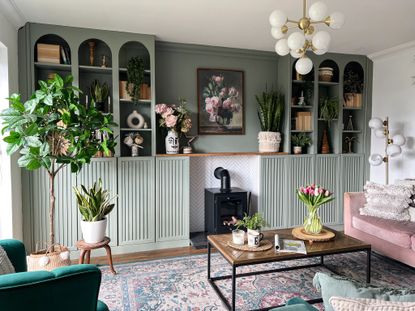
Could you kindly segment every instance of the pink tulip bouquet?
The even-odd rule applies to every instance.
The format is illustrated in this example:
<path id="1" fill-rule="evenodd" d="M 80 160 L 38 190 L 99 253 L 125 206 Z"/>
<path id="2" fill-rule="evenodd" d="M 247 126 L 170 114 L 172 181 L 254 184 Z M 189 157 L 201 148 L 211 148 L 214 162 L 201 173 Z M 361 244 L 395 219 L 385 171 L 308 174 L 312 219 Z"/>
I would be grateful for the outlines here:
<path id="1" fill-rule="evenodd" d="M 305 187 L 300 187 L 297 191 L 297 195 L 300 200 L 307 206 L 308 214 L 303 224 L 305 232 L 311 234 L 319 234 L 322 229 L 322 225 L 320 219 L 318 215 L 318 208 L 322 205 L 329 202 L 335 200 L 330 191 L 318 185 L 313 184 Z"/>
<path id="2" fill-rule="evenodd" d="M 180 99 L 180 106 L 172 105 L 168 105 L 163 103 L 155 105 L 155 112 L 161 116 L 159 120 L 159 124 L 160 126 L 176 132 L 177 133 L 188 133 L 192 126 L 192 123 L 190 117 L 190 113 L 185 106 L 187 102 L 183 99 Z"/>
<path id="3" fill-rule="evenodd" d="M 233 117 L 233 113 L 239 112 L 241 110 L 241 106 L 238 102 L 239 92 L 235 87 L 226 87 L 224 81 L 224 77 L 221 75 L 213 75 L 209 80 L 208 84 L 203 90 L 203 96 L 205 105 L 204 109 L 209 115 L 209 121 L 217 123 L 221 125 L 229 125 Z"/>

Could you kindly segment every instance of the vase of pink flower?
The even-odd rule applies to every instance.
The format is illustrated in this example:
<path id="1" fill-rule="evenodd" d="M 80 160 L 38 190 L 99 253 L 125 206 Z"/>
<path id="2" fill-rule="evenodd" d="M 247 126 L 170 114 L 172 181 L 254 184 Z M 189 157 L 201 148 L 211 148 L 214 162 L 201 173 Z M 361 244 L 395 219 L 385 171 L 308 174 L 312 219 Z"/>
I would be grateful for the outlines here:
<path id="1" fill-rule="evenodd" d="M 168 129 L 168 132 L 165 140 L 166 154 L 178 154 L 180 147 L 180 135 L 183 133 L 188 133 L 192 126 L 192 123 L 190 117 L 190 113 L 186 107 L 186 99 L 179 99 L 180 104 L 177 107 L 176 105 L 158 104 L 155 106 L 155 110 L 156 114 L 160 115 L 159 122 L 160 127 Z"/>
<path id="2" fill-rule="evenodd" d="M 319 234 L 321 231 L 323 226 L 319 217 L 318 212 L 319 207 L 324 204 L 335 200 L 330 191 L 318 185 L 313 184 L 308 186 L 297 189 L 297 195 L 300 200 L 305 204 L 307 208 L 308 214 L 305 219 L 303 225 L 304 231 L 308 234 Z"/>

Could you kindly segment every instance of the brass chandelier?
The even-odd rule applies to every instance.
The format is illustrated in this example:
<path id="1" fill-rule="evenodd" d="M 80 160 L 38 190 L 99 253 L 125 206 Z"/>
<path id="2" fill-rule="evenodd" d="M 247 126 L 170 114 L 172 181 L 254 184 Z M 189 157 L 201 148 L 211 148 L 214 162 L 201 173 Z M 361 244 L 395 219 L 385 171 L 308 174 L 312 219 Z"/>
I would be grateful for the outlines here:
<path id="1" fill-rule="evenodd" d="M 278 40 L 275 46 L 275 50 L 277 54 L 284 56 L 290 54 L 292 57 L 300 59 L 296 62 L 296 71 L 300 74 L 304 75 L 310 72 L 313 66 L 312 62 L 306 55 L 306 50 L 311 50 L 317 55 L 324 55 L 328 50 L 331 38 L 329 33 L 323 30 L 315 32 L 317 24 L 324 24 L 333 29 L 340 29 L 344 23 L 344 15 L 339 12 L 335 12 L 329 15 L 327 13 L 328 8 L 325 3 L 319 1 L 310 6 L 307 13 L 307 0 L 303 0 L 303 17 L 297 21 L 288 19 L 286 14 L 280 10 L 274 10 L 269 17 L 269 21 L 271 25 L 271 35 Z M 292 32 L 286 39 L 285 37 L 290 29 L 297 28 L 301 31 Z"/>

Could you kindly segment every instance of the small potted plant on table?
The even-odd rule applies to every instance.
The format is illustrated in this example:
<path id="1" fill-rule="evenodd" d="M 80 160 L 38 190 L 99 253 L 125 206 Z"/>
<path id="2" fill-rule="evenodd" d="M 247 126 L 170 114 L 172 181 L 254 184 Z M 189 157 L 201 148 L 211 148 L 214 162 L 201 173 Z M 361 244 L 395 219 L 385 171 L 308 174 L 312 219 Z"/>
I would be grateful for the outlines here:
<path id="1" fill-rule="evenodd" d="M 291 136 L 291 139 L 293 147 L 294 154 L 302 154 L 302 150 L 304 146 L 310 145 L 312 141 L 310 137 L 304 133 L 298 133 L 300 134 L 295 134 Z"/>
<path id="2" fill-rule="evenodd" d="M 100 178 L 97 183 L 96 181 L 90 189 L 88 189 L 83 185 L 79 188 L 74 187 L 74 191 L 77 199 L 78 208 L 82 216 L 81 227 L 83 238 L 86 243 L 98 243 L 104 240 L 107 224 L 107 220 L 106 216 L 113 210 L 115 204 L 110 202 L 115 198 L 111 198 L 108 191 L 102 189 L 102 181 Z"/>
<path id="3" fill-rule="evenodd" d="M 257 213 L 256 213 L 251 216 L 250 216 L 246 214 L 245 215 L 242 220 L 239 220 L 236 225 L 236 228 L 239 229 L 242 227 L 247 229 L 248 239 L 248 246 L 255 247 L 259 245 L 255 245 L 252 241 L 254 241 L 249 237 L 259 237 L 258 242 L 263 239 L 263 235 L 260 231 L 262 227 L 266 225 L 266 223 L 264 219 L 261 214 Z"/>

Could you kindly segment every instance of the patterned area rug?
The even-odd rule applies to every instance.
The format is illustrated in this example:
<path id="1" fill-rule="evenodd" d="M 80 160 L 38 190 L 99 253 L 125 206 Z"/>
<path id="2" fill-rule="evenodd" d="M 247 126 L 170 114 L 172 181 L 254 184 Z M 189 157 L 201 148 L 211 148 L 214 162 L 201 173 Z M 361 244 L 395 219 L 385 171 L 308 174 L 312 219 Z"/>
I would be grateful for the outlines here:
<path id="1" fill-rule="evenodd" d="M 103 274 L 100 294 L 99 298 L 107 304 L 111 311 L 160 310 L 192 310 L 196 311 L 225 310 L 220 300 L 206 279 L 207 255 L 194 255 L 192 256 L 180 257 L 116 265 L 117 276 L 113 276 L 106 265 L 101 267 Z M 306 299 L 319 298 L 319 294 L 312 285 L 313 276 L 318 271 L 329 272 L 323 266 L 284 272 L 246 277 L 237 279 L 237 310 L 244 310 L 256 309 L 274 305 L 282 304 L 289 299 L 297 296 Z M 415 269 L 408 267 L 375 255 L 372 259 L 372 284 L 397 288 L 412 287 L 415 282 Z M 366 253 L 354 253 L 352 254 L 338 255 L 325 257 L 325 263 L 338 273 L 364 283 Z M 267 264 L 238 268 L 237 272 L 246 272 L 255 269 L 266 269 L 312 263 L 317 259 L 302 259 L 288 262 Z M 231 274 L 230 265 L 218 254 L 212 254 L 212 276 Z M 223 293 L 230 293 L 230 280 L 217 282 Z"/>

